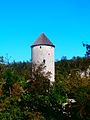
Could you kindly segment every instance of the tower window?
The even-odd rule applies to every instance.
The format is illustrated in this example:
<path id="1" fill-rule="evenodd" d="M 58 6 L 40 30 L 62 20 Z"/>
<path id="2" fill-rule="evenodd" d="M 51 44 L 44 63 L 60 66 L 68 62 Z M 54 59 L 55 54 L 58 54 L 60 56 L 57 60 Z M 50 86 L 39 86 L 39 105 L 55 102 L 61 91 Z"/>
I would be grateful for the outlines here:
<path id="1" fill-rule="evenodd" d="M 90 77 L 90 72 L 88 73 L 89 75 Z"/>
<path id="2" fill-rule="evenodd" d="M 45 59 L 43 59 L 43 63 L 45 64 Z"/>

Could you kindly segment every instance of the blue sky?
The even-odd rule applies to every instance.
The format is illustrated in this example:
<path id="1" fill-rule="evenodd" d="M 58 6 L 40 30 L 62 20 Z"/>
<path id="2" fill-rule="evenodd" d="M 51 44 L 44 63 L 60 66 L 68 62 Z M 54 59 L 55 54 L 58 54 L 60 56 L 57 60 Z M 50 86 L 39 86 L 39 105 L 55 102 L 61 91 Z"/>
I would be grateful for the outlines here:
<path id="1" fill-rule="evenodd" d="M 85 49 L 82 45 L 82 41 L 86 42 L 86 40 L 89 45 L 90 43 L 90 0 L 0 0 L 0 55 L 2 55 L 6 57 L 7 52 L 11 62 L 14 60 L 17 61 L 23 61 L 30 60 L 31 58 L 31 51 L 30 47 L 32 44 L 43 31 L 49 39 L 55 44 L 55 61 L 56 59 L 60 60 L 62 56 L 67 56 L 68 59 L 70 59 L 74 56 L 78 56 L 83 57 L 85 53 Z"/>

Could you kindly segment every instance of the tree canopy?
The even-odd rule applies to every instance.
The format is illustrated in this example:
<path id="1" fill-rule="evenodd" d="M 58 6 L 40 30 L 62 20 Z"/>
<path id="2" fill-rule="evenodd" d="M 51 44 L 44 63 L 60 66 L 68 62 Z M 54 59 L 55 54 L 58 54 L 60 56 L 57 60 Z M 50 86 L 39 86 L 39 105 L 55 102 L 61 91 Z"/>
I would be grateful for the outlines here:
<path id="1" fill-rule="evenodd" d="M 65 56 L 65 59 L 55 62 L 55 70 L 56 68 L 55 75 L 55 81 L 51 86 L 49 79 L 50 73 L 44 73 L 43 69 L 46 67 L 42 65 L 36 67 L 36 65 L 33 65 L 33 71 L 31 71 L 32 65 L 30 62 L 19 62 L 17 63 L 15 62 L 11 64 L 5 65 L 7 64 L 2 64 L 3 61 L 1 61 L 0 68 L 0 119 L 3 120 L 77 120 L 89 120 L 90 118 L 90 109 L 89 111 L 90 103 L 90 76 L 87 76 L 87 69 L 89 69 L 90 65 L 90 58 L 88 57 L 81 58 L 79 57 L 75 58 L 74 56 L 71 60 L 67 60 Z M 77 102 L 73 103 L 71 102 L 70 99 L 73 99 Z M 82 73 L 85 73 L 83 77 Z"/>

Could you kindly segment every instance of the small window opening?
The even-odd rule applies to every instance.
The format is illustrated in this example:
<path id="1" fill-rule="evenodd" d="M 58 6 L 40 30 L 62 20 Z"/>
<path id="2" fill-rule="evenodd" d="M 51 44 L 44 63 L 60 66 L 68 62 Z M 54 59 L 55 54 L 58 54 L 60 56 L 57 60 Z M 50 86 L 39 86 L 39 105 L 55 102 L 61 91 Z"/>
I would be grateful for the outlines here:
<path id="1" fill-rule="evenodd" d="M 50 53 L 47 54 L 50 55 Z"/>
<path id="2" fill-rule="evenodd" d="M 41 46 L 40 47 L 41 49 Z"/>
<path id="3" fill-rule="evenodd" d="M 90 77 L 90 73 L 89 71 L 89 75 Z"/>
<path id="4" fill-rule="evenodd" d="M 45 63 L 45 58 L 43 61 L 44 65 Z"/>

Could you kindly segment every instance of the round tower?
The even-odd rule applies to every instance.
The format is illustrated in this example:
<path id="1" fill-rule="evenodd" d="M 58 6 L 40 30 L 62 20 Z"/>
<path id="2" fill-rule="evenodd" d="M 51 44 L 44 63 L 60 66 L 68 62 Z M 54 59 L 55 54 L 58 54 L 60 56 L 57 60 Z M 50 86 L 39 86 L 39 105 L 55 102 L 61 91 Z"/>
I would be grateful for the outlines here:
<path id="1" fill-rule="evenodd" d="M 33 44 L 31 47 L 32 51 L 32 63 L 39 64 L 40 64 L 44 63 L 46 67 L 45 70 L 45 72 L 51 72 L 51 75 L 50 82 L 54 82 L 55 80 L 55 72 L 54 57 L 54 49 L 55 47 L 52 42 L 48 39 L 44 33 L 43 32 Z"/>

